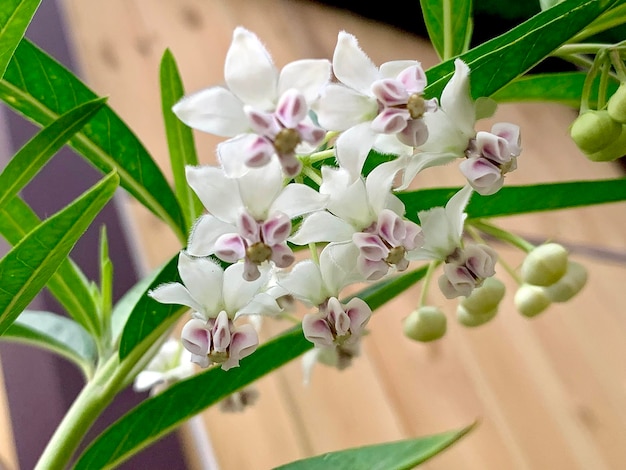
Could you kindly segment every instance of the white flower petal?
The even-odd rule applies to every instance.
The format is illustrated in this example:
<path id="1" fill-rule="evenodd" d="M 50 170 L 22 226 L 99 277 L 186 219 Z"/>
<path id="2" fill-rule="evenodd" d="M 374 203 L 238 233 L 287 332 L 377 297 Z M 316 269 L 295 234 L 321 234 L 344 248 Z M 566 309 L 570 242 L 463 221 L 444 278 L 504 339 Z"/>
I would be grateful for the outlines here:
<path id="1" fill-rule="evenodd" d="M 379 72 L 377 67 L 359 46 L 356 37 L 344 31 L 339 33 L 337 42 L 333 57 L 333 71 L 338 80 L 355 90 L 365 95 L 370 95 L 370 87 L 373 82 L 379 78 Z"/>
<path id="2" fill-rule="evenodd" d="M 459 129 L 465 134 L 469 136 L 473 135 L 476 118 L 476 109 L 470 93 L 470 83 L 469 79 L 470 69 L 462 60 L 456 58 L 455 63 L 455 70 L 454 74 L 450 80 L 445 86 L 440 99 L 442 109 L 451 117 Z"/>
<path id="3" fill-rule="evenodd" d="M 359 255 L 359 249 L 351 241 L 339 243 L 330 243 L 323 249 L 320 255 L 320 270 L 325 287 L 330 297 L 338 297 L 341 290 L 345 287 L 353 283 L 365 281 L 362 275 L 357 268 L 357 259 Z"/>
<path id="4" fill-rule="evenodd" d="M 445 165 L 458 159 L 458 155 L 451 153 L 442 153 L 420 152 L 410 157 L 408 157 L 404 173 L 403 173 L 401 186 L 397 189 L 402 190 L 407 189 L 417 174 L 424 169 L 432 167 Z"/>
<path id="5" fill-rule="evenodd" d="M 223 294 L 224 302 L 224 306 L 231 320 L 240 309 L 247 305 L 258 292 L 266 286 L 268 279 L 268 273 L 267 269 L 261 269 L 261 274 L 255 281 L 247 281 L 243 279 L 244 263 L 237 263 L 228 267 L 224 272 Z"/>
<path id="6" fill-rule="evenodd" d="M 410 67 L 416 66 L 420 66 L 422 64 L 418 61 L 412 60 L 396 60 L 392 61 L 383 63 L 380 67 L 380 78 L 389 78 L 396 79 L 400 73 Z"/>
<path id="7" fill-rule="evenodd" d="M 330 84 L 323 89 L 320 99 L 310 105 L 317 115 L 319 124 L 325 129 L 330 130 L 342 131 L 362 122 L 371 120 L 378 114 L 378 105 L 376 99 L 372 97 L 364 95 L 341 84 Z"/>
<path id="8" fill-rule="evenodd" d="M 193 298 L 185 286 L 179 283 L 167 283 L 161 285 L 149 292 L 149 296 L 161 303 L 166 304 L 175 304 L 187 306 L 196 311 L 202 311 L 202 305 Z"/>
<path id="9" fill-rule="evenodd" d="M 227 177 L 224 173 L 221 168 L 210 166 L 199 166 L 195 167 L 189 166 L 186 169 L 186 175 L 188 183 L 197 195 L 209 213 L 226 222 L 234 222 L 243 206 L 237 187 L 236 181 Z"/>
<path id="10" fill-rule="evenodd" d="M 207 318 L 221 311 L 222 301 L 222 296 L 221 296 L 224 273 L 221 266 L 207 258 L 202 258 L 192 257 L 183 252 L 179 256 L 178 269 L 181 279 L 191 295 L 202 306 L 202 310 L 198 310 L 199 313 L 204 313 Z"/>
<path id="11" fill-rule="evenodd" d="M 328 196 L 319 193 L 313 189 L 303 184 L 293 183 L 285 187 L 271 205 L 270 212 L 278 211 L 282 212 L 292 219 L 301 215 L 312 212 L 319 211 L 324 209 L 328 200 Z"/>
<path id="12" fill-rule="evenodd" d="M 378 165 L 367 177 L 365 182 L 368 199 L 370 206 L 375 214 L 379 214 L 384 209 L 389 208 L 390 203 L 393 198 L 399 201 L 391 192 L 392 185 L 396 174 L 403 166 L 400 160 L 396 160 Z M 401 212 L 395 212 L 398 207 L 396 201 L 392 202 L 394 212 L 401 216 L 404 214 L 404 206 L 400 201 Z"/>
<path id="13" fill-rule="evenodd" d="M 237 27 L 233 34 L 233 40 L 226 56 L 224 74 L 226 83 L 231 91 L 244 103 L 264 111 L 271 111 L 277 100 L 277 89 L 278 73 L 268 52 L 255 34 L 241 27 Z"/>
<path id="14" fill-rule="evenodd" d="M 223 221 L 211 215 L 202 215 L 195 223 L 191 231 L 188 242 L 187 251 L 190 255 L 199 257 L 208 256 L 215 253 L 215 242 L 220 236 L 229 233 L 237 233 L 237 228 L 234 224 Z"/>
<path id="15" fill-rule="evenodd" d="M 153 386 L 165 381 L 164 373 L 160 372 L 144 370 L 139 373 L 136 377 L 133 384 L 133 390 L 137 392 L 142 392 L 150 390 Z"/>
<path id="16" fill-rule="evenodd" d="M 464 222 L 467 217 L 465 210 L 473 193 L 471 186 L 466 185 L 453 196 L 448 202 L 445 209 L 446 213 L 446 217 L 450 220 L 452 233 L 460 240 L 463 233 Z"/>
<path id="17" fill-rule="evenodd" d="M 322 211 L 320 212 L 314 212 L 305 218 L 296 234 L 288 240 L 296 245 L 305 245 L 310 243 L 319 242 L 341 241 L 350 240 L 356 229 L 347 222 L 327 212 Z"/>
<path id="18" fill-rule="evenodd" d="M 258 137 L 256 134 L 244 134 L 221 143 L 217 146 L 217 155 L 224 172 L 229 178 L 235 178 L 240 177 L 247 173 L 250 168 L 246 164 L 246 158 L 249 153 L 249 149 L 252 144 L 257 141 Z"/>
<path id="19" fill-rule="evenodd" d="M 185 97 L 173 106 L 172 110 L 180 120 L 188 126 L 209 133 L 225 137 L 233 137 L 247 131 L 249 127 L 247 119 L 243 111 L 243 104 L 233 93 L 222 87 L 211 87 Z"/>
<path id="20" fill-rule="evenodd" d="M 238 310 L 235 319 L 242 315 L 265 316 L 274 316 L 279 314 L 282 310 L 274 297 L 266 292 L 262 292 L 255 295 L 250 302 Z"/>
<path id="21" fill-rule="evenodd" d="M 237 179 L 237 187 L 242 201 L 249 214 L 257 220 L 264 220 L 269 215 L 268 210 L 283 188 L 283 178 L 281 166 L 277 159 L 273 159 L 266 165 L 259 168 L 252 168 L 244 175 Z"/>
<path id="22" fill-rule="evenodd" d="M 331 63 L 325 59 L 305 59 L 292 62 L 286 65 L 280 72 L 278 84 L 278 95 L 281 97 L 283 93 L 292 88 L 297 90 L 304 95 L 307 103 L 309 104 L 319 97 L 322 87 L 329 82 L 331 74 Z"/>
<path id="23" fill-rule="evenodd" d="M 349 173 L 353 181 L 360 177 L 363 165 L 375 141 L 376 135 L 373 131 L 369 122 L 365 122 L 351 128 L 342 133 L 337 140 L 335 148 L 337 160 L 341 167 L 345 168 Z"/>
<path id="24" fill-rule="evenodd" d="M 306 260 L 296 264 L 288 274 L 278 273 L 277 283 L 293 295 L 297 299 L 309 305 L 319 305 L 328 298 L 328 293 L 324 291 L 324 286 L 319 268 L 312 260 Z"/>

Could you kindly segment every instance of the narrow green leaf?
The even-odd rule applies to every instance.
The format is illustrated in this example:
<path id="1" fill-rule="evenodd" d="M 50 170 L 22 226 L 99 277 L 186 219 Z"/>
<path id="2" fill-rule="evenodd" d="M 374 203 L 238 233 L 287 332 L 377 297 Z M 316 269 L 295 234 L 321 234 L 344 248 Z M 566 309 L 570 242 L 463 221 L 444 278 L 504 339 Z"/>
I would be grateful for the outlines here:
<path id="1" fill-rule="evenodd" d="M 42 0 L 3 0 L 0 6 L 0 77 L 2 77 L 15 50 L 21 40 L 39 5 Z"/>
<path id="2" fill-rule="evenodd" d="M 468 218 L 486 218 L 579 207 L 622 201 L 626 201 L 626 178 L 604 180 L 564 182 L 523 186 L 505 186 L 495 194 L 490 196 L 473 195 L 467 208 Z M 417 212 L 444 205 L 460 188 L 456 187 L 427 189 L 397 194 L 406 207 L 407 218 L 414 221 L 418 222 Z"/>
<path id="3" fill-rule="evenodd" d="M 519 102 L 530 101 L 559 103 L 578 109 L 580 105 L 583 86 L 586 78 L 586 72 L 560 72 L 555 73 L 528 75 L 520 77 L 506 85 L 490 97 L 499 103 L 508 102 Z M 588 104 L 593 108 L 597 107 L 597 88 L 594 88 Z M 615 92 L 619 84 L 616 80 L 611 80 L 608 85 L 608 91 L 609 95 Z"/>
<path id="4" fill-rule="evenodd" d="M 66 358 L 80 367 L 87 378 L 92 375 L 96 360 L 96 348 L 92 337 L 77 323 L 70 319 L 53 313 L 41 311 L 26 311 L 22 313 L 0 338 L 0 340 L 18 342 L 32 345 L 49 350 Z"/>
<path id="5" fill-rule="evenodd" d="M 314 345 L 305 339 L 300 327 L 296 327 L 261 346 L 251 355 L 241 361 L 241 367 L 225 371 L 218 367 L 211 368 L 191 378 L 176 384 L 161 394 L 147 400 L 132 410 L 110 427 L 92 443 L 79 460 L 74 469 L 111 468 L 158 439 L 191 417 L 237 390 L 269 373 L 311 349 Z M 408 288 L 423 277 L 425 269 L 420 276 L 413 272 L 381 282 L 386 286 L 386 293 L 396 295 Z M 357 295 L 369 304 L 379 306 L 389 297 L 377 290 L 366 289 Z M 169 281 L 174 280 L 177 258 L 175 256 L 158 275 Z M 167 305 L 161 305 L 161 309 L 165 312 Z M 170 319 L 166 312 L 163 318 Z M 151 285 L 157 285 L 161 282 L 157 281 Z M 160 276 L 166 273 L 170 276 Z"/>
<path id="6" fill-rule="evenodd" d="M 188 165 L 197 165 L 198 162 L 192 130 L 178 119 L 172 111 L 172 106 L 178 102 L 184 95 L 184 90 L 175 59 L 170 50 L 166 49 L 161 61 L 160 72 L 160 79 L 162 108 L 170 158 L 174 179 L 176 195 L 185 215 L 188 227 L 191 227 L 196 218 L 200 215 L 203 209 L 201 202 L 187 183 L 184 169 Z"/>
<path id="7" fill-rule="evenodd" d="M 446 60 L 462 53 L 466 50 L 466 46 L 469 42 L 468 37 L 471 32 L 472 24 L 472 4 L 471 0 L 420 0 L 422 12 L 426 27 L 433 46 L 441 59 Z"/>
<path id="8" fill-rule="evenodd" d="M 68 257 L 62 262 L 57 270 L 49 280 L 47 286 L 51 293 L 60 303 L 71 317 L 95 336 L 99 336 L 99 324 L 96 312 L 96 306 L 90 293 L 89 282 L 78 266 Z M 31 231 L 35 229 L 41 222 L 39 218 L 25 202 L 18 197 L 14 197 L 0 212 L 0 232 L 11 245 L 15 245 Z"/>
<path id="9" fill-rule="evenodd" d="M 14 156 L 0 175 L 0 210 L 7 201 L 18 193 L 63 145 L 91 119 L 102 107 L 107 99 L 102 98 L 82 104 L 64 114 L 43 129 L 37 134 L 23 147 Z"/>
<path id="10" fill-rule="evenodd" d="M 0 335 L 4 332 L 47 282 L 67 256 L 76 242 L 87 228 L 96 215 L 113 195 L 119 181 L 117 174 L 112 173 L 68 206 L 42 223 L 18 243 L 0 262 Z"/>
<path id="11" fill-rule="evenodd" d="M 538 14 L 516 27 L 503 34 L 472 49 L 458 57 L 468 64 L 471 70 L 471 91 L 474 98 L 490 96 L 515 78 L 523 74 L 576 34 L 606 10 L 625 0 L 567 0 Z M 429 84 L 425 91 L 427 97 L 439 96 L 454 72 L 454 60 L 448 60 L 428 70 L 427 75 Z"/>
<path id="12" fill-rule="evenodd" d="M 429 436 L 388 443 L 373 445 L 327 453 L 317 456 L 300 460 L 278 467 L 274 470 L 353 470 L 357 469 L 378 470 L 409 470 L 435 456 L 454 444 L 467 434 L 474 428 L 475 423 L 460 430 L 446 432 Z"/>
<path id="13" fill-rule="evenodd" d="M 112 109 L 106 106 L 69 142 L 73 148 L 104 173 L 116 170 L 121 180 L 121 185 L 141 203 L 169 225 L 183 242 L 187 236 L 184 219 L 176 197 L 159 168 L 140 141 Z M 66 111 L 82 103 L 93 100 L 98 97 L 69 71 L 25 38 L 17 48 L 3 78 L 0 82 L 0 99 L 32 121 L 43 126 L 47 125 Z"/>

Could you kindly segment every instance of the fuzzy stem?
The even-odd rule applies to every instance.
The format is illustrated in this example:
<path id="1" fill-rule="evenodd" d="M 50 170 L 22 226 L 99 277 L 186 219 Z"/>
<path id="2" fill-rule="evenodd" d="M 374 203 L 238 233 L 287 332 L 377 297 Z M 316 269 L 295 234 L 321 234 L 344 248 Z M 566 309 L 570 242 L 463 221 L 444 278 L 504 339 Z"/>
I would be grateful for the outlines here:
<path id="1" fill-rule="evenodd" d="M 521 249 L 522 250 L 527 253 L 533 250 L 535 246 L 522 238 L 507 231 L 499 228 L 486 222 L 479 220 L 474 220 L 468 223 L 477 229 L 485 233 L 495 237 Z"/>

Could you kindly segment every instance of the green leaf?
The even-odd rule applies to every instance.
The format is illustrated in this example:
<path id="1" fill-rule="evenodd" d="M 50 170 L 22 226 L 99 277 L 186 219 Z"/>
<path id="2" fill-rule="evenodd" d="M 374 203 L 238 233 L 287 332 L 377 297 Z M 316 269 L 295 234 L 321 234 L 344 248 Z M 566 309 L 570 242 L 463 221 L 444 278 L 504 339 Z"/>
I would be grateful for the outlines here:
<path id="1" fill-rule="evenodd" d="M 92 375 L 96 360 L 96 346 L 91 336 L 77 323 L 70 319 L 53 313 L 41 311 L 26 311 L 22 313 L 0 338 L 0 340 L 10 341 L 28 344 L 49 350 L 64 357 L 78 365 L 87 378 Z"/>
<path id="2" fill-rule="evenodd" d="M 462 53 L 466 50 L 472 28 L 472 4 L 471 0 L 420 0 L 421 7 L 423 16 L 428 33 L 432 43 L 439 56 L 442 60 L 446 60 Z"/>
<path id="3" fill-rule="evenodd" d="M 474 98 L 490 96 L 515 78 L 523 74 L 580 31 L 592 21 L 605 11 L 625 0 L 568 0 L 536 15 L 511 30 L 459 56 L 471 68 L 471 93 Z M 425 91 L 427 97 L 439 96 L 454 72 L 454 60 L 449 60 L 427 70 L 427 75 L 429 84 Z"/>
<path id="4" fill-rule="evenodd" d="M 172 430 L 186 420 L 232 393 L 296 358 L 314 346 L 304 338 L 300 327 L 296 327 L 284 333 L 261 346 L 251 355 L 243 359 L 240 367 L 224 371 L 218 367 L 211 368 L 191 378 L 176 384 L 164 392 L 143 402 L 111 426 L 89 446 L 76 465 L 75 469 L 111 468 Z M 421 275 L 411 272 L 382 282 L 386 287 L 386 294 L 376 290 L 366 289 L 356 295 L 369 304 L 379 306 L 392 295 L 398 294 L 420 280 L 426 272 L 422 270 Z M 171 281 L 177 261 L 177 257 L 168 263 L 159 276 Z M 160 275 L 169 272 L 169 277 Z M 160 281 L 151 283 L 158 286 Z"/>
<path id="5" fill-rule="evenodd" d="M 541 102 L 555 102 L 578 109 L 581 103 L 581 96 L 586 76 L 585 72 L 562 72 L 555 73 L 528 75 L 520 77 L 506 85 L 490 97 L 499 103 L 508 102 L 536 101 Z M 589 100 L 589 106 L 595 109 L 597 105 L 597 88 L 594 88 Z M 611 80 L 608 85 L 608 91 L 609 95 L 615 92 L 619 84 L 616 80 Z"/>
<path id="6" fill-rule="evenodd" d="M 15 50 L 21 40 L 39 5 L 42 0 L 3 0 L 0 6 L 0 77 L 2 77 Z"/>
<path id="7" fill-rule="evenodd" d="M 626 201 L 626 178 L 604 180 L 567 182 L 518 186 L 505 186 L 495 194 L 490 196 L 473 195 L 466 210 L 469 219 L 478 218 L 487 218 L 563 209 L 622 201 Z M 397 194 L 406 207 L 406 214 L 409 219 L 418 222 L 417 212 L 425 210 L 438 206 L 445 206 L 446 202 L 461 188 L 456 187 L 427 189 Z"/>
<path id="8" fill-rule="evenodd" d="M 68 257 L 62 262 L 57 270 L 49 280 L 47 286 L 51 293 L 60 303 L 74 320 L 95 336 L 99 335 L 100 330 L 94 301 L 89 289 L 89 282 L 76 264 Z M 18 197 L 13 197 L 0 212 L 0 232 L 11 245 L 15 245 L 31 231 L 35 229 L 41 222 L 39 218 L 25 202 Z"/>
<path id="9" fill-rule="evenodd" d="M 69 253 L 74 245 L 98 213 L 112 196 L 119 182 L 118 174 L 112 173 L 64 209 L 46 220 L 15 245 L 0 262 L 0 336 L 12 324 L 15 319 L 45 285 Z"/>
<path id="10" fill-rule="evenodd" d="M 65 143 L 77 132 L 102 108 L 107 99 L 98 99 L 80 105 L 64 114 L 42 130 L 17 152 L 0 175 L 0 210 L 7 201 L 18 193 Z"/>
<path id="11" fill-rule="evenodd" d="M 455 443 L 470 432 L 474 428 L 475 423 L 460 430 L 446 432 L 430 436 L 423 437 L 338 451 L 296 461 L 276 468 L 275 470 L 356 470 L 360 469 L 375 470 L 409 470 L 437 455 Z"/>
<path id="12" fill-rule="evenodd" d="M 170 50 L 166 49 L 161 61 L 160 74 L 162 109 L 168 144 L 171 166 L 173 171 L 176 195 L 185 215 L 188 227 L 191 227 L 196 218 L 200 215 L 203 209 L 201 202 L 187 183 L 185 169 L 186 165 L 198 165 L 194 139 L 191 128 L 182 123 L 172 111 L 172 106 L 178 102 L 184 95 L 184 90 L 175 59 Z"/>
<path id="13" fill-rule="evenodd" d="M 185 223 L 178 201 L 158 166 L 135 135 L 110 107 L 106 106 L 70 141 L 70 145 L 96 167 L 106 173 L 116 169 L 122 186 L 140 202 L 171 227 L 180 239 L 186 241 Z M 39 125 L 45 126 L 73 107 L 98 97 L 70 72 L 44 52 L 25 39 L 19 44 L 0 84 L 0 98 L 14 109 Z"/>

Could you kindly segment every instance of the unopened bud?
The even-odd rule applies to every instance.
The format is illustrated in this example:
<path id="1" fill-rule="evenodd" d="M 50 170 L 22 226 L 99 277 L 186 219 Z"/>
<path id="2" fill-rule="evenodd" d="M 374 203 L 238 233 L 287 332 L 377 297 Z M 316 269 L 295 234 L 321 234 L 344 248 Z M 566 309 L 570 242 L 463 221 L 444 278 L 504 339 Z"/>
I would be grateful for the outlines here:
<path id="1" fill-rule="evenodd" d="M 626 155 L 626 125 L 621 125 L 621 133 L 611 144 L 597 152 L 586 154 L 586 157 L 590 160 L 596 162 L 602 162 L 613 161 Z"/>
<path id="2" fill-rule="evenodd" d="M 500 302 L 503 298 L 505 294 L 505 286 L 501 281 L 493 277 L 486 278 L 481 287 L 475 288 L 469 296 L 462 299 L 460 303 L 464 310 L 473 315 L 481 315 L 488 313 L 497 309 Z"/>
<path id="3" fill-rule="evenodd" d="M 581 264 L 574 262 L 569 262 L 567 270 L 564 276 L 559 281 L 545 289 L 546 295 L 554 302 L 566 302 L 580 292 L 586 283 L 588 275 L 587 274 L 587 269 Z"/>
<path id="4" fill-rule="evenodd" d="M 608 102 L 607 109 L 608 113 L 612 119 L 622 124 L 626 124 L 626 81 L 625 83 L 621 83 L 619 87 L 616 92 L 612 95 Z"/>
<path id="5" fill-rule="evenodd" d="M 426 342 L 437 340 L 444 336 L 447 326 L 447 319 L 443 312 L 438 308 L 433 306 L 422 306 L 417 310 L 413 311 L 404 321 L 403 329 L 406 336 L 417 341 Z"/>
<path id="6" fill-rule="evenodd" d="M 619 137 L 621 132 L 621 125 L 617 122 L 613 120 L 606 110 L 591 110 L 583 113 L 573 122 L 570 128 L 570 135 L 579 148 L 587 154 L 597 152 L 607 147 Z"/>
<path id="7" fill-rule="evenodd" d="M 548 286 L 558 281 L 566 273 L 568 258 L 568 252 L 562 245 L 555 243 L 548 243 L 539 246 L 532 250 L 526 257 L 523 262 L 521 269 L 522 280 L 526 283 L 539 286 Z"/>
<path id="8" fill-rule="evenodd" d="M 474 327 L 479 326 L 489 321 L 497 315 L 498 309 L 497 307 L 492 309 L 488 311 L 484 311 L 480 313 L 475 313 L 468 310 L 460 303 L 457 307 L 457 318 L 458 322 L 465 326 L 470 327 Z"/>
<path id="9" fill-rule="evenodd" d="M 533 317 L 544 311 L 552 302 L 545 292 L 544 288 L 538 286 L 527 284 L 523 284 L 517 291 L 514 298 L 514 303 L 519 312 L 526 317 Z"/>

